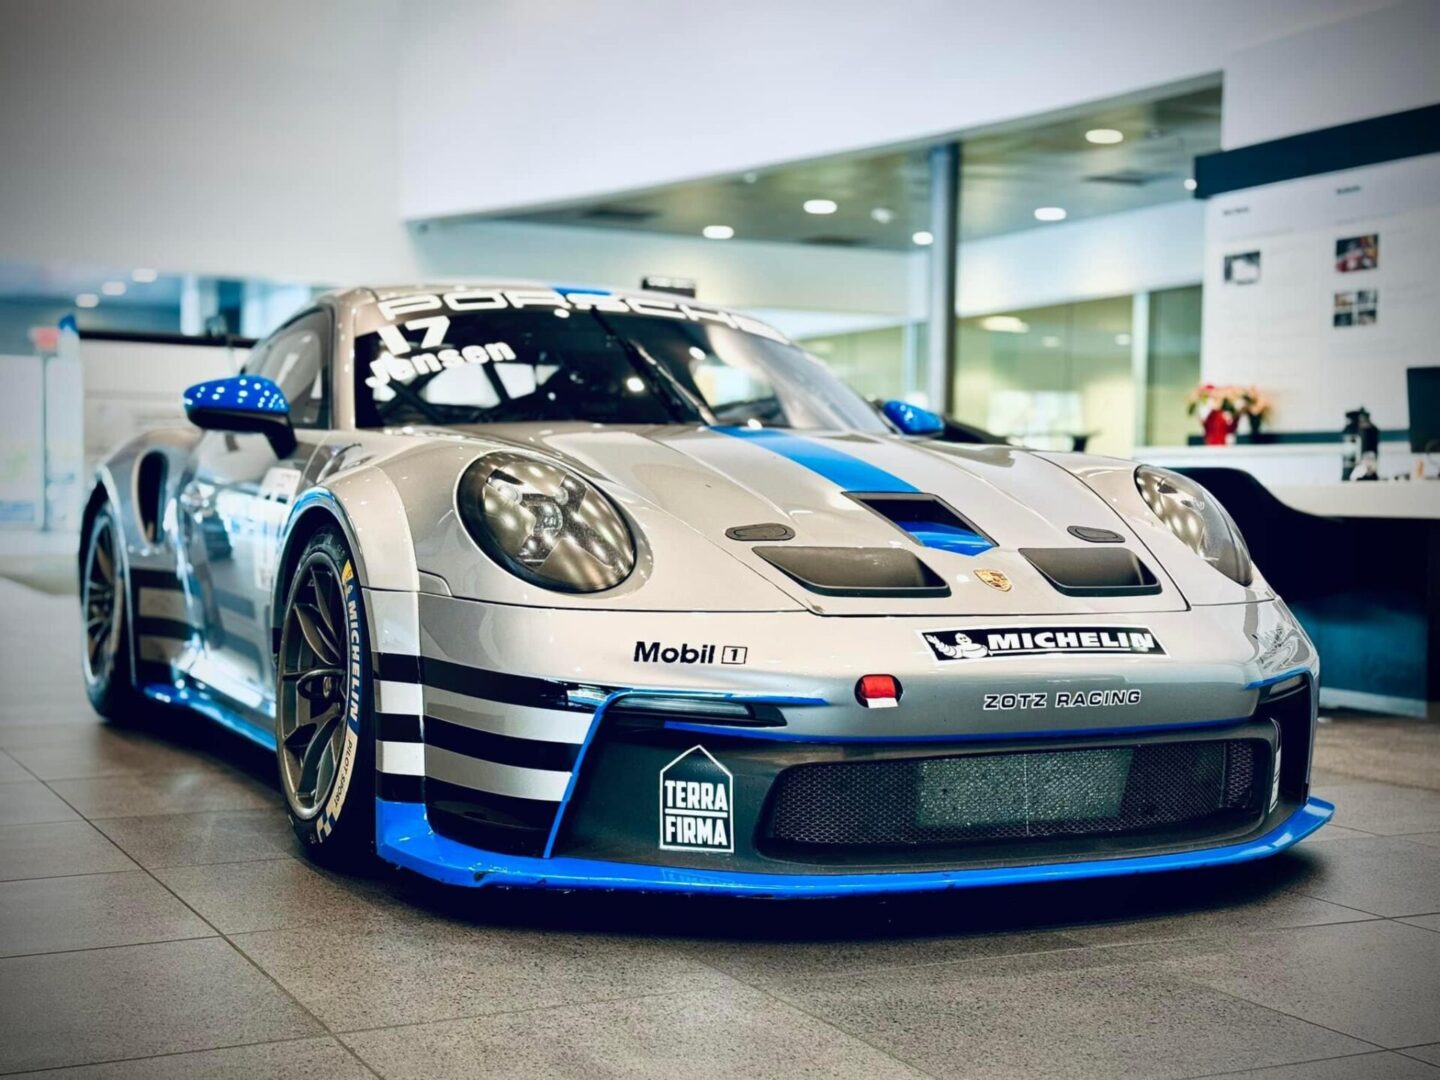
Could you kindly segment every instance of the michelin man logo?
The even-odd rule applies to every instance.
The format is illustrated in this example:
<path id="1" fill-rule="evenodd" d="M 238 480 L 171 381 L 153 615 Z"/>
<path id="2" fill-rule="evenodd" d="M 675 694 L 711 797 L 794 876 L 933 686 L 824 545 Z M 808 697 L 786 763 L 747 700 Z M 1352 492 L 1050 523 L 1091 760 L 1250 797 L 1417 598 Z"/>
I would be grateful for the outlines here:
<path id="1" fill-rule="evenodd" d="M 985 646 L 975 642 L 963 632 L 955 632 L 953 644 L 946 642 L 932 634 L 925 634 L 926 641 L 938 652 L 949 659 L 978 659 L 988 655 L 989 651 Z"/>
<path id="2" fill-rule="evenodd" d="M 733 853 L 733 776 L 707 750 L 698 745 L 671 761 L 660 773 L 660 848 L 664 850 Z"/>

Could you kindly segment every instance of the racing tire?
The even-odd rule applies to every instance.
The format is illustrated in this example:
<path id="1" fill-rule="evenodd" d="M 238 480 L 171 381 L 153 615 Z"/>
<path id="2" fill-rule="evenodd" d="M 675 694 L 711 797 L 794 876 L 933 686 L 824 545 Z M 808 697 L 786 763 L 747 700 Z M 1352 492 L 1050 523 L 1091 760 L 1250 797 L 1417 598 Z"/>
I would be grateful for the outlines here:
<path id="1" fill-rule="evenodd" d="M 310 538 L 298 561 L 285 602 L 276 667 L 276 747 L 280 784 L 293 829 L 310 857 L 334 868 L 359 869 L 373 860 L 375 828 L 375 747 L 367 633 L 359 580 L 343 536 L 335 528 L 323 528 Z"/>
<path id="2" fill-rule="evenodd" d="M 145 700 L 134 685 L 128 583 L 120 529 L 108 502 L 97 510 L 86 534 L 79 581 L 82 619 L 82 667 L 88 699 L 97 713 L 114 724 L 135 722 L 144 711 Z"/>

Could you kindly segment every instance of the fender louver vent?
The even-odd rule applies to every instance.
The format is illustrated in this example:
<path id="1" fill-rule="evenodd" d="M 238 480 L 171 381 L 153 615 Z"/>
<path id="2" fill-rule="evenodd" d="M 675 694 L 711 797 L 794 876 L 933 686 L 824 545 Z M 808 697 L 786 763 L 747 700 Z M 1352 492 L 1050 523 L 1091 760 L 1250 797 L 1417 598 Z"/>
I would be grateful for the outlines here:
<path id="1" fill-rule="evenodd" d="M 1021 548 L 1020 552 L 1051 584 L 1056 590 L 1066 595 L 1085 597 L 1109 597 L 1151 595 L 1161 592 L 1161 585 L 1151 570 L 1130 551 L 1116 548 L 1068 548 Z"/>
<path id="2" fill-rule="evenodd" d="M 845 548 L 788 546 L 752 548 L 758 555 L 809 590 L 823 595 L 862 597 L 941 597 L 950 595 L 949 587 L 942 579 L 911 552 L 890 548 Z"/>
<path id="3" fill-rule="evenodd" d="M 980 554 L 994 547 L 994 542 L 970 522 L 939 498 L 923 493 L 852 493 L 848 496 L 885 519 L 906 533 L 923 546 L 968 555 Z"/>

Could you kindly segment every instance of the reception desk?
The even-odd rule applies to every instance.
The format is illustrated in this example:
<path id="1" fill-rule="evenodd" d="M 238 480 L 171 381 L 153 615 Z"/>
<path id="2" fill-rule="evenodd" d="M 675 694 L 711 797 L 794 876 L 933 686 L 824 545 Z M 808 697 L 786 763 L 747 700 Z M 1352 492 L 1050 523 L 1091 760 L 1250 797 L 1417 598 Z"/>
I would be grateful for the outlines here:
<path id="1" fill-rule="evenodd" d="M 1235 518 L 1259 567 L 1291 607 L 1317 645 L 1321 660 L 1321 705 L 1351 707 L 1440 719 L 1440 481 L 1322 481 L 1316 463 L 1339 472 L 1339 443 L 1316 450 L 1313 445 L 1293 447 L 1142 448 L 1141 460 L 1187 473 L 1213 491 Z M 1408 453 L 1381 458 L 1381 472 L 1408 471 L 1411 457 Z"/>

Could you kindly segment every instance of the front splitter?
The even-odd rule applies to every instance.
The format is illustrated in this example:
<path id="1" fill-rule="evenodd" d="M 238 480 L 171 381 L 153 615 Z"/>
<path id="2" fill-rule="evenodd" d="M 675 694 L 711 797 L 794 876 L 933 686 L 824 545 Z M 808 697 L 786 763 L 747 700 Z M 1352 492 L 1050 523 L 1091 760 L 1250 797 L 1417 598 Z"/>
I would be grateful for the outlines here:
<path id="1" fill-rule="evenodd" d="M 377 800 L 377 852 L 383 859 L 437 881 L 459 886 L 670 892 L 770 898 L 815 898 L 929 892 L 957 889 L 1078 880 L 1223 866 L 1253 861 L 1279 853 L 1314 832 L 1333 816 L 1334 805 L 1312 797 L 1279 826 L 1253 841 L 1203 850 L 1072 862 L 957 870 L 813 875 L 744 873 L 623 863 L 565 857 L 542 858 L 489 853 L 436 834 L 429 824 L 423 804 Z"/>

